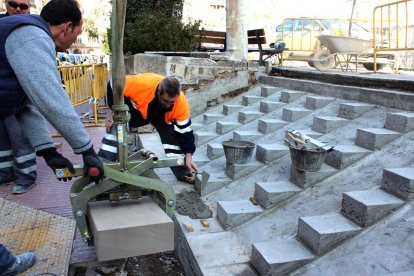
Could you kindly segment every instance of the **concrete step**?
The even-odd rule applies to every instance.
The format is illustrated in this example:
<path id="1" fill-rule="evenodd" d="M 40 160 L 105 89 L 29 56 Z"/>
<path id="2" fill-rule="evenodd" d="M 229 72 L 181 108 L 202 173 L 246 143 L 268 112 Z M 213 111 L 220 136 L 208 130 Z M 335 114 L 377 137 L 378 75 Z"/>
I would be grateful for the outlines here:
<path id="1" fill-rule="evenodd" d="M 289 108 L 283 108 L 282 119 L 289 122 L 293 122 L 311 113 L 313 111 L 304 108 L 298 107 L 291 107 Z"/>
<path id="2" fill-rule="evenodd" d="M 263 212 L 263 209 L 258 205 L 253 205 L 250 200 L 237 200 L 233 201 L 217 201 L 217 218 L 221 224 L 225 229 L 229 229 L 239 225 L 254 217 Z"/>
<path id="3" fill-rule="evenodd" d="M 274 143 L 275 144 L 258 144 L 256 147 L 256 159 L 265 164 L 266 164 L 279 158 L 287 154 L 289 151 L 288 147 L 286 145 Z"/>
<path id="4" fill-rule="evenodd" d="M 328 133 L 341 126 L 348 122 L 349 120 L 338 117 L 328 116 L 314 116 L 313 118 L 313 122 L 312 129 L 318 132 L 324 133 L 324 134 Z"/>
<path id="5" fill-rule="evenodd" d="M 207 155 L 210 160 L 214 160 L 222 156 L 224 156 L 224 151 L 223 147 L 221 143 L 208 143 L 207 146 Z"/>
<path id="6" fill-rule="evenodd" d="M 258 122 L 258 130 L 259 132 L 264 134 L 268 134 L 277 130 L 288 124 L 288 122 L 282 120 L 274 119 L 259 119 Z"/>
<path id="7" fill-rule="evenodd" d="M 327 164 L 337 169 L 342 169 L 354 163 L 360 159 L 368 155 L 372 151 L 353 145 L 336 145 L 333 150 L 327 154 L 325 161 Z"/>
<path id="8" fill-rule="evenodd" d="M 375 106 L 375 105 L 363 103 L 341 103 L 339 107 L 338 116 L 343 118 L 345 119 L 352 120 L 359 117 L 370 110 L 376 107 Z"/>
<path id="9" fill-rule="evenodd" d="M 291 166 L 291 169 L 290 180 L 297 185 L 302 188 L 305 189 L 317 183 L 322 181 L 332 175 L 336 173 L 337 171 L 336 169 L 326 164 L 323 164 L 320 170 L 315 172 L 304 171 L 298 170 L 293 166 Z"/>
<path id="10" fill-rule="evenodd" d="M 355 144 L 359 146 L 367 149 L 372 151 L 381 149 L 385 145 L 401 136 L 401 133 L 386 129 L 382 128 L 368 128 L 364 129 L 357 129 Z"/>
<path id="11" fill-rule="evenodd" d="M 400 207 L 405 202 L 380 189 L 374 189 L 376 190 L 354 191 L 343 193 L 341 213 L 346 217 L 358 225 L 362 227 L 370 226 L 387 215 L 394 210 Z"/>
<path id="12" fill-rule="evenodd" d="M 243 105 L 233 104 L 223 104 L 223 114 L 225 115 L 229 115 L 240 110 L 241 109 L 245 107 Z"/>
<path id="13" fill-rule="evenodd" d="M 394 168 L 390 169 L 384 169 L 383 171 L 381 188 L 386 191 L 402 199 L 406 200 L 410 200 L 414 199 L 414 168 Z"/>
<path id="14" fill-rule="evenodd" d="M 194 131 L 195 131 L 205 126 L 205 124 L 199 123 L 194 123 L 192 122 L 191 126 Z"/>
<path id="15" fill-rule="evenodd" d="M 204 113 L 203 116 L 204 121 L 205 125 L 207 125 L 215 122 L 219 120 L 224 118 L 225 116 L 225 115 L 218 113 Z"/>
<path id="16" fill-rule="evenodd" d="M 271 112 L 285 105 L 286 104 L 278 101 L 266 99 L 261 101 L 260 102 L 260 112 L 262 112 L 266 114 Z"/>
<path id="17" fill-rule="evenodd" d="M 196 175 L 195 188 L 198 193 L 200 196 L 204 196 L 222 188 L 226 186 L 233 181 L 226 175 L 222 172 L 218 172 L 220 173 L 209 173 L 209 178 L 207 182 L 206 183 L 202 183 L 202 179 L 198 174 Z"/>
<path id="18" fill-rule="evenodd" d="M 238 122 L 242 124 L 245 124 L 254 120 L 264 115 L 262 112 L 254 111 L 240 111 L 238 114 Z"/>
<path id="19" fill-rule="evenodd" d="M 278 181 L 276 182 L 259 182 L 255 183 L 255 187 L 254 198 L 263 208 L 268 209 L 275 205 L 285 201 L 286 200 L 301 191 L 303 190 L 289 181 Z"/>
<path id="20" fill-rule="evenodd" d="M 262 86 L 261 89 L 261 94 L 259 94 L 263 97 L 268 97 L 282 91 L 285 88 L 281 87 L 276 87 L 266 86 Z"/>
<path id="21" fill-rule="evenodd" d="M 216 122 L 216 132 L 221 135 L 231 131 L 241 126 L 241 124 L 233 121 L 218 121 L 220 122 Z"/>
<path id="22" fill-rule="evenodd" d="M 263 97 L 252 95 L 246 95 L 242 96 L 242 105 L 247 106 L 249 106 L 264 99 Z"/>
<path id="23" fill-rule="evenodd" d="M 263 136 L 263 134 L 257 131 L 234 131 L 233 134 L 233 140 L 240 141 L 251 141 L 251 142 L 256 140 Z"/>
<path id="24" fill-rule="evenodd" d="M 385 124 L 385 128 L 391 130 L 396 131 L 402 133 L 406 133 L 414 130 L 414 113 L 402 112 L 398 113 L 387 113 L 386 121 Z"/>
<path id="25" fill-rule="evenodd" d="M 314 254 L 301 243 L 295 239 L 289 239 L 291 240 L 268 241 L 256 243 L 252 244 L 252 252 L 251 263 L 261 275 L 286 275 L 290 272 L 304 265 L 316 257 Z"/>
<path id="26" fill-rule="evenodd" d="M 234 180 L 244 176 L 253 172 L 257 170 L 263 166 L 263 163 L 259 162 L 255 160 L 252 160 L 246 164 L 226 164 L 226 170 L 225 172 L 227 176 Z"/>
<path id="27" fill-rule="evenodd" d="M 280 92 L 282 93 L 281 94 L 280 101 L 286 103 L 291 103 L 295 101 L 306 94 L 305 92 L 299 91 L 288 90 L 284 90 Z"/>
<path id="28" fill-rule="evenodd" d="M 362 229 L 338 213 L 332 213 L 315 216 L 299 217 L 297 236 L 300 240 L 312 250 L 315 254 L 320 255 L 324 254 L 335 247 L 339 243 L 357 234 Z"/>
<path id="29" fill-rule="evenodd" d="M 307 96 L 306 99 L 305 104 L 305 108 L 307 109 L 314 110 L 319 109 L 327 105 L 335 100 L 335 98 L 319 96 Z"/>
<path id="30" fill-rule="evenodd" d="M 218 137 L 219 136 L 217 133 L 211 132 L 196 131 L 195 133 L 194 131 L 195 141 L 196 146 L 199 146 L 208 142 Z"/>

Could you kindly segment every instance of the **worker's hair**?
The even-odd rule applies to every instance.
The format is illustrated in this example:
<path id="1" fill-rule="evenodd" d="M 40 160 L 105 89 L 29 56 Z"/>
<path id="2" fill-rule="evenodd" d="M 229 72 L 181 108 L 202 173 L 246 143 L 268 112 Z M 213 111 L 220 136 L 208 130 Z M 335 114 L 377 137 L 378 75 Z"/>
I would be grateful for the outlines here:
<path id="1" fill-rule="evenodd" d="M 67 22 L 71 21 L 74 27 L 79 25 L 82 18 L 82 14 L 77 1 L 75 0 L 51 0 L 45 5 L 41 11 L 40 16 L 51 25 L 54 26 Z"/>
<path id="2" fill-rule="evenodd" d="M 166 77 L 159 83 L 158 90 L 159 90 L 161 94 L 166 93 L 167 93 L 168 97 L 172 98 L 178 96 L 181 89 L 181 87 L 180 83 L 176 78 L 170 77 Z"/>

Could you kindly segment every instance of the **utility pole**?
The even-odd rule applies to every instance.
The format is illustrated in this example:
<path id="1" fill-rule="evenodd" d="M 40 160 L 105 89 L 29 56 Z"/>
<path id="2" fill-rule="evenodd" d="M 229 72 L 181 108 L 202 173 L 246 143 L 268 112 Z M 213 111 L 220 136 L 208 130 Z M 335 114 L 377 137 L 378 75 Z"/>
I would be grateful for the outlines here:
<path id="1" fill-rule="evenodd" d="M 230 54 L 230 58 L 236 60 L 247 61 L 248 57 L 248 53 L 247 32 L 245 25 L 246 9 L 245 0 L 226 0 L 226 46 L 227 50 Z"/>

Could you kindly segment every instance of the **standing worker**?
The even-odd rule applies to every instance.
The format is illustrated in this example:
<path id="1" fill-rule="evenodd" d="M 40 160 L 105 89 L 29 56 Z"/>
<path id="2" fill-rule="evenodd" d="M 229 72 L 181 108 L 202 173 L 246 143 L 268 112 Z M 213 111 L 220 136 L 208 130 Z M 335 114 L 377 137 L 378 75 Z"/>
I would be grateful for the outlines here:
<path id="1" fill-rule="evenodd" d="M 159 134 L 167 157 L 185 154 L 185 166 L 170 167 L 178 180 L 186 182 L 190 184 L 194 184 L 195 180 L 194 172 L 197 172 L 197 165 L 192 159 L 192 155 L 195 151 L 194 136 L 191 126 L 190 111 L 188 103 L 184 94 L 181 90 L 180 83 L 177 79 L 153 73 L 145 73 L 136 75 L 128 75 L 125 80 L 124 91 L 125 102 L 128 106 L 131 117 L 129 124 L 130 127 L 134 128 L 146 125 L 150 123 L 155 127 Z M 104 138 L 99 155 L 111 161 L 115 161 L 117 152 L 115 141 L 116 139 L 115 135 L 107 134 Z M 107 90 L 108 102 L 112 108 L 113 94 L 110 84 L 108 84 Z M 113 121 L 110 117 L 110 125 Z"/>
<path id="2" fill-rule="evenodd" d="M 90 178 L 97 183 L 103 178 L 104 172 L 103 165 L 93 149 L 92 143 L 79 118 L 72 106 L 69 98 L 62 86 L 60 77 L 56 68 L 56 50 L 63 51 L 70 47 L 77 38 L 82 29 L 83 22 L 82 15 L 77 2 L 73 0 L 52 0 L 43 7 L 40 15 L 28 15 L 8 16 L 0 19 L 0 122 L 10 116 L 15 115 L 35 150 L 37 155 L 43 156 L 48 166 L 54 169 L 65 168 L 74 173 L 73 164 L 57 151 L 50 136 L 44 116 L 68 142 L 76 154 L 83 154 L 84 173 L 85 177 L 92 166 L 99 169 L 99 175 Z M 26 252 L 15 257 L 0 243 L 0 276 L 17 274 L 30 268 L 35 263 L 35 254 L 31 252 Z"/>
<path id="3" fill-rule="evenodd" d="M 36 164 L 36 156 L 34 150 L 29 141 L 24 135 L 15 115 L 10 116 L 0 123 L 0 187 L 5 186 L 15 181 L 16 185 L 12 189 L 12 193 L 17 194 L 24 193 L 35 185 L 36 177 L 37 179 Z M 31 13 L 30 12 L 30 4 L 29 0 L 17 0 L 13 1 L 5 1 L 6 7 L 6 13 L 0 16 L 0 17 Z"/>

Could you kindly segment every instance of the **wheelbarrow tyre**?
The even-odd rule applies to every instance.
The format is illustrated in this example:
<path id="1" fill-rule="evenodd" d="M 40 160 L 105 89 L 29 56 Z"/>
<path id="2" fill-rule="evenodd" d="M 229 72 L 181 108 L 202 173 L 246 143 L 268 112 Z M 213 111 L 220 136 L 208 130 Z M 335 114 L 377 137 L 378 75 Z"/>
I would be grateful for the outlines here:
<path id="1" fill-rule="evenodd" d="M 316 69 L 320 71 L 326 71 L 332 68 L 334 68 L 335 62 L 336 64 L 334 56 L 330 54 L 330 52 L 325 50 L 321 50 L 317 52 L 316 52 L 313 57 L 313 64 Z"/>
<path id="2" fill-rule="evenodd" d="M 314 60 L 314 54 L 312 54 L 308 60 L 307 61 L 307 62 L 310 67 L 314 67 L 313 58 Z"/>
<path id="3" fill-rule="evenodd" d="M 363 63 L 363 67 L 367 70 L 372 71 L 374 71 L 374 63 Z M 384 65 L 385 64 L 378 64 L 377 62 L 377 70 L 379 70 L 383 69 Z"/>

